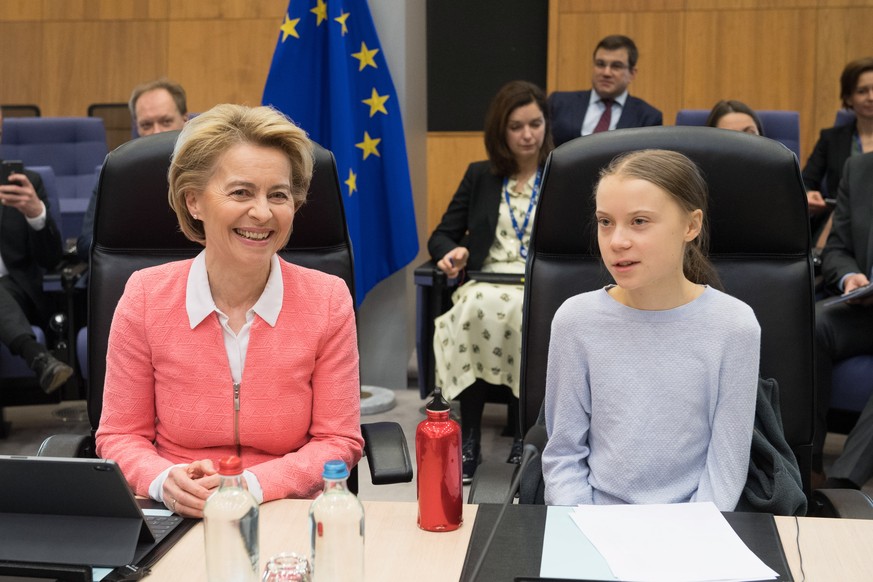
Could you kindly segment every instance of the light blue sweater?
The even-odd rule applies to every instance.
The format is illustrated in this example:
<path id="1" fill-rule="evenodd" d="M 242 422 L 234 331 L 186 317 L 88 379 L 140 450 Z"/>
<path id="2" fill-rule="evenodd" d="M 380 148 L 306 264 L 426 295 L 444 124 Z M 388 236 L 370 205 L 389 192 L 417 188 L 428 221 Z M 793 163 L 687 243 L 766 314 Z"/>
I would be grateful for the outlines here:
<path id="1" fill-rule="evenodd" d="M 709 286 L 695 301 L 666 311 L 635 310 L 616 301 L 604 289 L 571 297 L 557 310 L 551 329 L 545 402 L 546 422 L 549 440 L 542 457 L 546 504 L 559 505 L 712 501 L 721 510 L 734 510 L 746 480 L 755 408 L 760 346 L 760 328 L 750 306 Z"/>

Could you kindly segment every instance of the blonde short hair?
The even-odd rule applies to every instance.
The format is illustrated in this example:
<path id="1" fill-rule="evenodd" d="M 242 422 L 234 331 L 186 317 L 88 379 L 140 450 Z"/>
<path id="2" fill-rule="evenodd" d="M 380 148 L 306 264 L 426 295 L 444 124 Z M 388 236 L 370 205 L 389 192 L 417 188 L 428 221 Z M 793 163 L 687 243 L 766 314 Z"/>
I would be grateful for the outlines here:
<path id="1" fill-rule="evenodd" d="M 194 219 L 187 207 L 186 193 L 203 191 L 215 170 L 218 159 L 234 145 L 249 144 L 278 149 L 289 158 L 291 170 L 291 195 L 295 210 L 304 204 L 312 176 L 314 160 L 313 145 L 304 132 L 281 113 L 270 107 L 251 107 L 222 103 L 190 120 L 181 131 L 174 148 L 168 175 L 169 187 L 169 204 L 176 213 L 181 230 L 186 237 L 195 242 L 205 243 L 205 234 L 202 222 Z"/>

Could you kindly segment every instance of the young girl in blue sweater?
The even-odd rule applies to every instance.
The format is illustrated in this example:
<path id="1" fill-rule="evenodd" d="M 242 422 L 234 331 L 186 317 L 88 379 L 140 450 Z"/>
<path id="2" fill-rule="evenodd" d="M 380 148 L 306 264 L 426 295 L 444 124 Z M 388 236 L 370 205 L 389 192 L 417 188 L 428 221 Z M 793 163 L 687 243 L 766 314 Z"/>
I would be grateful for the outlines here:
<path id="1" fill-rule="evenodd" d="M 545 399 L 546 422 L 549 440 L 543 454 L 546 504 L 561 505 L 712 501 L 721 510 L 734 510 L 746 480 L 755 408 L 760 346 L 760 329 L 751 307 L 717 289 L 718 276 L 706 257 L 707 186 L 695 164 L 677 152 L 645 149 L 620 156 L 602 171 L 595 195 L 597 234 L 601 258 L 616 284 L 570 298 L 557 311 L 552 324 Z"/>

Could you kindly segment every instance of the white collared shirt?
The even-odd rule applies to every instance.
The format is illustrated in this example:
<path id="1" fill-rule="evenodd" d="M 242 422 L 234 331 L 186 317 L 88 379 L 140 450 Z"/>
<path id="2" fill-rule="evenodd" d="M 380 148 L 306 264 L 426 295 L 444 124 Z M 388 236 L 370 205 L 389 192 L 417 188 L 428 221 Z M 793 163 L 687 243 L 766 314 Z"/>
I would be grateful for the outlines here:
<path id="1" fill-rule="evenodd" d="M 581 130 L 581 135 L 586 136 L 592 134 L 605 109 L 602 99 L 596 91 L 592 89 L 590 95 L 588 106 Z M 610 121 L 609 130 L 613 130 L 616 128 L 625 104 L 629 95 L 627 90 L 615 98 L 612 105 L 612 113 Z"/>
<path id="2" fill-rule="evenodd" d="M 244 369 L 251 328 L 256 313 L 273 328 L 276 324 L 281 310 L 284 291 L 284 286 L 278 257 L 274 254 L 271 259 L 271 268 L 265 288 L 253 307 L 246 312 L 246 322 L 237 334 L 228 325 L 229 317 L 216 307 L 210 290 L 206 266 L 204 249 L 194 260 L 188 275 L 186 290 L 186 309 L 191 329 L 195 328 L 214 312 L 217 316 L 221 327 L 233 383 L 240 383 Z M 149 486 L 149 494 L 153 499 L 167 503 L 163 499 L 163 485 L 172 467 L 170 467 L 157 476 Z M 260 504 L 263 499 L 263 491 L 255 475 L 247 470 L 242 473 L 247 482 L 249 490 Z M 173 466 L 186 467 L 185 463 Z"/>

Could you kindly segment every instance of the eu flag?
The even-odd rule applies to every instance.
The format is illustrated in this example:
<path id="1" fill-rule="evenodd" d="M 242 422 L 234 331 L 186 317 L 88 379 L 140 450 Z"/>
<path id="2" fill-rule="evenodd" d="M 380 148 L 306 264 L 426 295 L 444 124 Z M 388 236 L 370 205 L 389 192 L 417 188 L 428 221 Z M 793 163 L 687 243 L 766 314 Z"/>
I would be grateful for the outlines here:
<path id="1" fill-rule="evenodd" d="M 360 305 L 368 291 L 380 281 L 412 261 L 419 250 L 404 134 L 399 104 L 366 0 L 291 0 L 282 24 L 262 100 L 264 105 L 272 105 L 290 117 L 318 143 L 333 152 L 336 159 L 354 253 L 357 300 Z"/>

